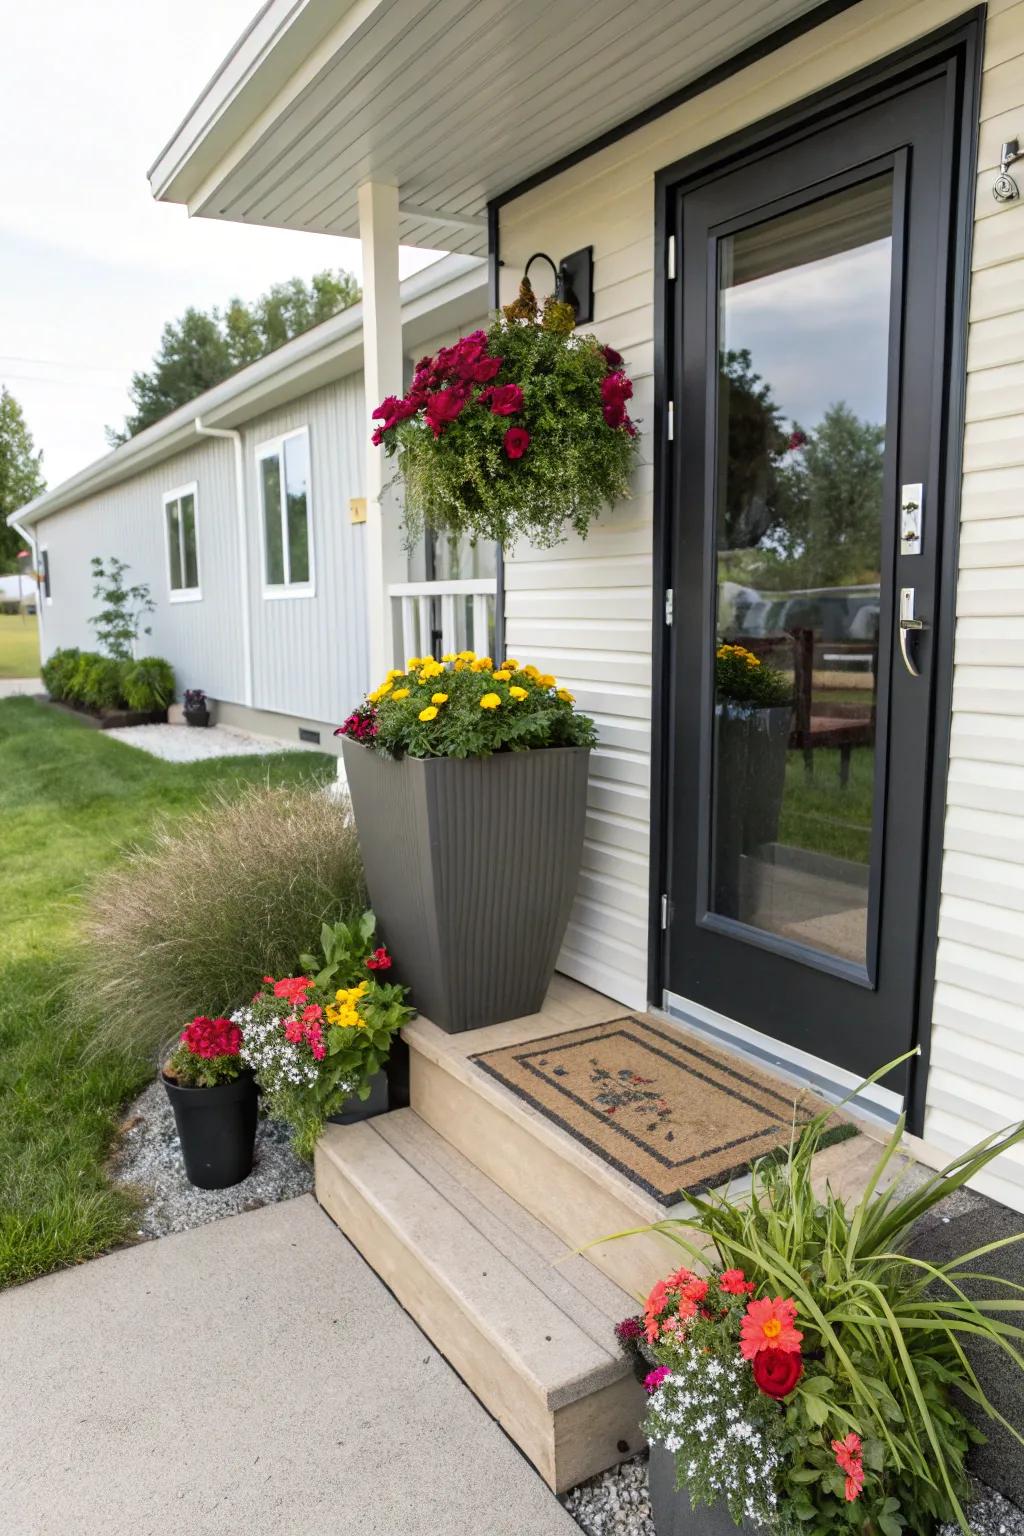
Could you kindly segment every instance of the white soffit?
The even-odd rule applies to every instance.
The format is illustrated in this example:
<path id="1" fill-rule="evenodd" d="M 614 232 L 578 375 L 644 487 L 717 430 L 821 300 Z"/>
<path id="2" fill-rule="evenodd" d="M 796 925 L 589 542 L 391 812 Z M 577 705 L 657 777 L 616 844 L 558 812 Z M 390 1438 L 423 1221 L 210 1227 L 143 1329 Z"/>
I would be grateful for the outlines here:
<path id="1" fill-rule="evenodd" d="M 398 186 L 403 214 L 399 239 L 407 245 L 484 254 L 486 203 L 816 8 L 813 0 L 505 0 L 269 0 L 149 172 L 154 195 L 206 217 L 349 236 L 358 236 L 357 188 L 369 179 Z"/>

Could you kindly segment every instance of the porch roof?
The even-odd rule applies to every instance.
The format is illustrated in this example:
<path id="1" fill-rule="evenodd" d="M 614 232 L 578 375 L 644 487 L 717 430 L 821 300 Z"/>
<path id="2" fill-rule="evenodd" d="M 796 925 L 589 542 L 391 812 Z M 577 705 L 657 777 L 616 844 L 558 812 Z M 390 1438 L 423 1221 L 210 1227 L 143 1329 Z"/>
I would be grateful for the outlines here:
<path id="1" fill-rule="evenodd" d="M 203 216 L 350 236 L 359 235 L 357 188 L 368 180 L 399 187 L 402 244 L 481 254 L 486 251 L 486 202 L 632 118 L 817 7 L 818 0 L 604 0 L 343 0 L 268 0 L 157 159 L 149 174 L 154 195 Z"/>

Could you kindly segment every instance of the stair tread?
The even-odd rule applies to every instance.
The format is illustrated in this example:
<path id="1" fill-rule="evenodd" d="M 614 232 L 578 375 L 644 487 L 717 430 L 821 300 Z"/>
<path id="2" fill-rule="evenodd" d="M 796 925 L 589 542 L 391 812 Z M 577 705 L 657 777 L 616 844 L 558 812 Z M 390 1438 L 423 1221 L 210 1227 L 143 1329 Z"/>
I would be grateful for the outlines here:
<path id="1" fill-rule="evenodd" d="M 557 1305 L 572 1316 L 600 1347 L 616 1355 L 613 1327 L 624 1317 L 636 1311 L 636 1300 L 581 1255 L 575 1252 L 411 1110 L 407 1108 L 376 1119 L 377 1131 L 409 1159 L 469 1221 Z"/>
<path id="2" fill-rule="evenodd" d="M 442 1138 L 421 1123 L 411 1109 L 352 1125 L 327 1127 L 319 1148 L 457 1302 L 463 1313 L 495 1344 L 517 1375 L 532 1386 L 551 1412 L 621 1378 L 630 1370 L 611 1333 L 611 1296 L 599 1287 L 592 1292 L 555 1273 L 542 1251 L 549 1240 L 566 1252 L 556 1237 L 533 1230 L 541 1226 L 524 1211 L 513 1221 L 504 1196 L 491 1202 L 479 1175 L 460 1186 L 459 1169 Z M 599 1314 L 607 1323 L 607 1343 L 599 1340 Z M 631 1308 L 627 1296 L 621 1315 Z"/>

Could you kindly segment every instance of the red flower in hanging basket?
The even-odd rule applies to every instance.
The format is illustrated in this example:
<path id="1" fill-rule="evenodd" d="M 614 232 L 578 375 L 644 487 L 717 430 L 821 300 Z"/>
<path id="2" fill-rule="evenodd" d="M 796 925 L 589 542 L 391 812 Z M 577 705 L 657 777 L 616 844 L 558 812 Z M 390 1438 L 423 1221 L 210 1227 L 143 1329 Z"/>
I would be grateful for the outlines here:
<path id="1" fill-rule="evenodd" d="M 520 459 L 524 454 L 530 443 L 530 434 L 525 428 L 517 427 L 511 427 L 506 432 L 504 438 L 504 450 L 508 457 L 513 460 Z"/>

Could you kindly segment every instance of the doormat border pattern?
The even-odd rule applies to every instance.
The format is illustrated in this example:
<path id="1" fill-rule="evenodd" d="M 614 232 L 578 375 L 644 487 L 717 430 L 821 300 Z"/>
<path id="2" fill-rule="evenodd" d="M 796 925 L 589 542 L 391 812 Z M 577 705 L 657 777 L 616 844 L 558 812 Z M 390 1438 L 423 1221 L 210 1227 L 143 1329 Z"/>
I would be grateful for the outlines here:
<path id="1" fill-rule="evenodd" d="M 793 1083 L 791 1096 L 755 1080 L 699 1048 L 689 1037 L 674 1036 L 647 1020 L 628 1014 L 606 1021 L 474 1054 L 468 1058 L 479 1068 L 667 1208 L 693 1194 L 706 1194 L 749 1172 L 755 1162 L 783 1161 L 788 1149 L 788 1126 L 796 1100 L 802 1092 L 811 1095 L 815 1102 L 826 1103 L 811 1091 Z M 785 1111 L 785 1123 L 778 1128 L 786 1137 L 785 1142 L 715 1173 L 712 1182 L 701 1181 L 666 1194 L 638 1171 L 544 1103 L 522 1085 L 510 1079 L 486 1058 L 493 1056 L 512 1057 L 523 1071 L 528 1071 L 591 1115 L 592 1107 L 572 1091 L 542 1075 L 527 1058 L 545 1045 L 552 1050 L 586 1044 L 577 1037 L 591 1031 L 601 1031 L 600 1039 L 609 1038 L 614 1025 L 635 1024 L 669 1046 L 683 1047 L 689 1055 L 729 1076 L 762 1099 L 774 1098 Z M 683 1167 L 751 1140 L 749 1135 L 684 1158 L 674 1164 L 619 1123 L 613 1128 L 654 1160 L 668 1167 Z M 848 1120 L 827 1128 L 819 1141 L 821 1149 L 859 1135 L 858 1127 Z M 652 1045 L 645 1047 L 678 1067 L 683 1065 L 674 1057 Z M 765 1112 L 765 1106 L 737 1093 L 747 1105 Z M 727 1091 L 715 1084 L 717 1092 Z"/>

